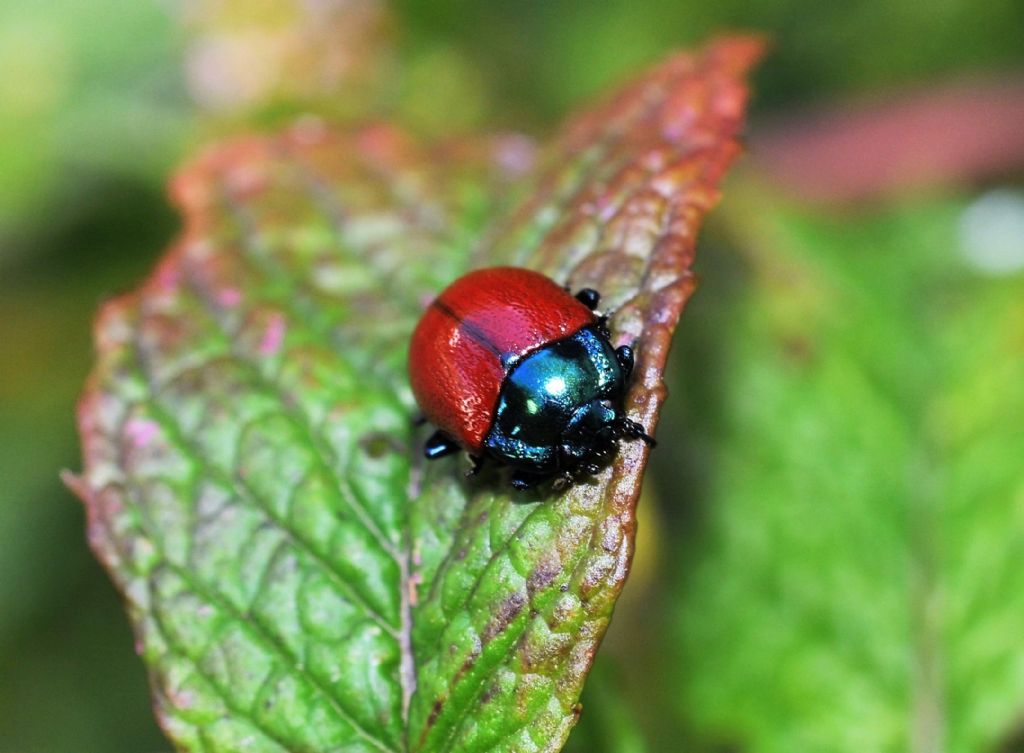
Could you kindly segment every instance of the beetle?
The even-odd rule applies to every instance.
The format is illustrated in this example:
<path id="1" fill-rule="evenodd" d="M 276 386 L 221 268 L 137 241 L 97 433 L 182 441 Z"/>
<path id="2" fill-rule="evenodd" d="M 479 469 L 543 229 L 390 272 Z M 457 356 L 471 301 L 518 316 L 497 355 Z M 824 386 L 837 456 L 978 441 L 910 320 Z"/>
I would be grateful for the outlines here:
<path id="1" fill-rule="evenodd" d="M 413 333 L 409 350 L 409 374 L 412 390 L 425 418 L 437 428 L 423 446 L 427 459 L 438 459 L 462 448 L 470 454 L 475 474 L 487 459 L 512 467 L 512 486 L 523 490 L 557 476 L 570 483 L 579 473 L 594 473 L 614 454 L 619 438 L 641 439 L 651 446 L 655 444 L 642 425 L 627 418 L 621 403 L 634 365 L 634 352 L 629 346 L 612 347 L 606 316 L 596 313 L 600 295 L 589 287 L 574 295 L 541 273 L 521 268 L 497 267 L 472 271 L 453 282 L 426 308 Z"/>

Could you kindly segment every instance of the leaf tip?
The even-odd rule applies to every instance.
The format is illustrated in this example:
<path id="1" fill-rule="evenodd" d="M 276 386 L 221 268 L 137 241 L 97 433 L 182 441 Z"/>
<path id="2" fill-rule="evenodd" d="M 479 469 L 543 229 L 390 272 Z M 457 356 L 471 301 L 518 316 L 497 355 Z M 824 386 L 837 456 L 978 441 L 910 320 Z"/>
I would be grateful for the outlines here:
<path id="1" fill-rule="evenodd" d="M 771 39 L 769 35 L 761 32 L 751 31 L 737 31 L 711 40 L 707 47 L 707 54 L 722 63 L 728 64 L 727 68 L 737 75 L 744 74 L 753 68 L 767 53 L 771 46 Z"/>
<path id="2" fill-rule="evenodd" d="M 62 469 L 59 473 L 59 477 L 64 486 L 84 503 L 88 504 L 89 498 L 91 494 L 90 490 L 83 476 L 74 472 L 69 469 Z"/>

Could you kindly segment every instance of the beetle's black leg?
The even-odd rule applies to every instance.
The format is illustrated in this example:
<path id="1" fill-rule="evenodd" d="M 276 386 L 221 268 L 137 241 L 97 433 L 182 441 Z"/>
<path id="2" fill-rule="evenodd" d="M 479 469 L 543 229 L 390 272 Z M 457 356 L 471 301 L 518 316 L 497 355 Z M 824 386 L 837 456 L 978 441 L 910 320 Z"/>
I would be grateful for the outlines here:
<path id="1" fill-rule="evenodd" d="M 598 317 L 597 321 L 595 325 L 599 333 L 606 339 L 610 339 L 611 335 L 608 325 L 608 315 L 603 315 Z"/>
<path id="2" fill-rule="evenodd" d="M 634 367 L 634 350 L 629 346 L 623 345 L 616 349 L 615 352 L 618 362 L 623 372 L 624 379 L 629 379 Z"/>
<path id="3" fill-rule="evenodd" d="M 465 472 L 466 477 L 470 477 L 478 475 L 485 464 L 486 456 L 480 455 L 481 456 L 474 455 L 470 455 L 470 459 L 472 463 L 472 467 Z"/>
<path id="4" fill-rule="evenodd" d="M 623 417 L 621 424 L 623 435 L 633 439 L 638 438 L 644 441 L 650 447 L 654 448 L 657 444 L 656 440 L 645 432 L 644 427 L 639 423 Z"/>
<path id="5" fill-rule="evenodd" d="M 433 433 L 426 441 L 424 445 L 424 454 L 426 458 L 431 460 L 440 458 L 453 453 L 460 449 L 458 444 L 446 434 L 438 430 Z"/>
<path id="6" fill-rule="evenodd" d="M 418 414 L 413 417 L 412 421 L 414 426 L 418 427 L 424 425 L 427 421 L 426 417 L 422 414 Z"/>
<path id="7" fill-rule="evenodd" d="M 511 480 L 511 485 L 517 490 L 526 490 L 534 487 L 544 481 L 546 477 L 542 475 L 519 470 L 513 473 Z"/>
<path id="8" fill-rule="evenodd" d="M 556 491 L 560 492 L 572 486 L 575 482 L 575 478 L 573 472 L 568 470 L 564 470 L 555 478 L 552 487 Z"/>
<path id="9" fill-rule="evenodd" d="M 577 292 L 575 298 L 586 306 L 591 310 L 596 310 L 600 300 L 600 294 L 595 290 L 591 288 L 584 288 Z"/>

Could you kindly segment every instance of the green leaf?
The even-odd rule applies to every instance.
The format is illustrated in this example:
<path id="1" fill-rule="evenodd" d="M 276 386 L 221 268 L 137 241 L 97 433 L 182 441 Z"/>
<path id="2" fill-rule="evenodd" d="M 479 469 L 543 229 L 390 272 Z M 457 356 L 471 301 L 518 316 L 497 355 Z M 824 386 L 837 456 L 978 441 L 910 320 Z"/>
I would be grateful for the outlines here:
<path id="1" fill-rule="evenodd" d="M 660 378 L 672 329 L 693 283 L 688 270 L 699 220 L 717 196 L 716 184 L 734 154 L 745 96 L 743 75 L 759 54 L 756 40 L 722 40 L 699 56 L 676 56 L 571 125 L 527 188 L 529 199 L 497 226 L 486 224 L 529 150 L 516 138 L 425 150 L 385 126 L 346 135 L 307 120 L 276 136 L 246 138 L 214 149 L 178 176 L 172 190 L 187 219 L 184 236 L 140 291 L 106 305 L 95 328 L 99 360 L 80 407 L 86 471 L 71 482 L 87 504 L 91 544 L 124 595 L 152 681 L 160 722 L 180 749 L 192 751 L 438 751 L 559 750 L 577 716 L 580 691 L 630 564 L 636 501 L 647 450 L 641 442 L 625 444 L 617 461 L 598 478 L 561 493 L 513 494 L 497 473 L 468 481 L 455 458 L 425 466 L 404 369 L 406 340 L 425 300 L 467 267 L 473 246 L 479 263 L 527 263 L 571 284 L 599 286 L 619 308 L 612 325 L 617 338 L 637 342 L 638 377 L 627 404 L 634 416 L 653 428 L 664 391 Z"/>
<path id="2" fill-rule="evenodd" d="M 705 445 L 709 481 L 698 502 L 699 527 L 678 563 L 670 699 L 694 749 L 873 751 L 1007 750 L 1024 708 L 1024 591 L 1019 584 L 1024 507 L 1024 358 L 1024 278 L 989 279 L 970 267 L 959 248 L 960 201 L 929 201 L 859 216 L 820 216 L 757 199 L 758 212 L 734 213 L 747 276 L 721 324 L 731 335 L 718 343 L 718 398 L 692 410 L 691 443 Z"/>

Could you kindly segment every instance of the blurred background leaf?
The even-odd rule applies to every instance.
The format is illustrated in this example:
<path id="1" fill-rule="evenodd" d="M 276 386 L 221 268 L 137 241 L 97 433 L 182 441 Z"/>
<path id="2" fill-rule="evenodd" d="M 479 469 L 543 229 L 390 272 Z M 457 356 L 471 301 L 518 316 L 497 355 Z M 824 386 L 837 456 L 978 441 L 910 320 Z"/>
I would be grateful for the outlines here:
<path id="1" fill-rule="evenodd" d="M 71 407 L 90 361 L 88 325 L 98 301 L 137 282 L 178 225 L 163 198 L 163 180 L 183 154 L 212 134 L 278 123 L 311 110 L 343 119 L 373 113 L 396 118 L 423 135 L 509 127 L 542 133 L 569 108 L 643 64 L 731 25 L 773 33 L 775 49 L 760 73 L 751 143 L 762 150 L 779 123 L 791 135 L 809 106 L 905 103 L 908 92 L 989 74 L 999 77 L 1024 68 L 1024 5 L 1014 0 L 869 0 L 851 5 L 792 0 L 713 3 L 643 0 L 583 4 L 566 0 L 359 3 L 270 0 L 235 5 L 227 0 L 0 2 L 0 419 L 0 751 L 166 751 L 150 715 L 144 679 L 113 591 L 85 550 L 81 511 L 56 479 L 57 468 L 78 466 Z M 1004 171 L 960 171 L 953 180 L 927 180 L 823 208 L 731 201 L 754 180 L 771 196 L 783 191 L 755 150 L 747 177 L 737 177 L 697 265 L 704 281 L 683 322 L 667 415 L 651 470 L 654 504 L 646 505 L 653 546 L 639 546 L 638 562 L 600 659 L 652 750 L 677 750 L 682 739 L 704 749 L 792 743 L 770 716 L 781 708 L 806 710 L 805 734 L 823 735 L 841 723 L 840 710 L 827 719 L 805 688 L 791 687 L 786 701 L 736 690 L 737 670 L 724 631 L 760 619 L 775 630 L 763 638 L 762 653 L 791 626 L 814 631 L 818 677 L 853 654 L 853 642 L 894 653 L 912 632 L 910 601 L 901 627 L 886 602 L 864 604 L 849 629 L 877 618 L 886 626 L 879 644 L 852 635 L 835 644 L 836 607 L 797 574 L 779 591 L 781 574 L 815 551 L 812 537 L 787 555 L 763 537 L 736 568 L 727 568 L 739 536 L 793 533 L 791 519 L 767 520 L 771 500 L 785 499 L 780 515 L 815 514 L 826 529 L 857 509 L 817 499 L 862 488 L 870 514 L 883 517 L 894 549 L 844 578 L 880 572 L 909 543 L 906 496 L 893 491 L 889 514 L 876 512 L 914 445 L 931 448 L 917 467 L 946 466 L 934 498 L 950 509 L 984 507 L 991 517 L 936 515 L 938 572 L 943 677 L 929 681 L 949 690 L 947 743 L 954 749 L 999 738 L 1013 750 L 1013 692 L 1000 690 L 1014 679 L 1013 578 L 999 579 L 1021 500 L 1012 439 L 1024 398 L 1014 365 L 1020 273 L 1008 259 L 1019 249 L 1021 155 L 1003 151 Z M 239 34 L 242 59 L 260 54 L 259 40 L 321 20 L 320 49 L 330 49 L 340 8 L 355 8 L 370 40 L 350 74 L 301 76 L 304 55 L 277 57 L 288 75 L 256 97 L 217 107 L 197 89 L 196 52 L 210 36 Z M 888 679 L 884 688 L 842 688 L 843 712 L 891 693 L 894 713 L 913 713 L 912 655 L 905 653 L 857 676 Z M 802 368 L 757 339 L 793 332 L 819 344 L 817 366 Z M 779 419 L 792 414 L 820 448 L 783 431 Z M 753 600 L 742 608 L 714 592 L 718 580 Z M 978 566 L 955 565 L 965 546 L 989 553 Z M 911 595 L 910 574 L 903 571 L 889 599 Z M 892 725 L 880 716 L 864 730 L 882 740 Z M 978 258 L 1003 260 L 1000 275 L 983 274 Z M 585 711 L 579 736 L 602 744 Z M 857 561 L 852 542 L 828 562 Z M 765 230 L 771 246 L 752 243 L 753 227 Z M 857 154 L 879 148 L 861 132 Z M 823 473 L 828 462 L 856 482 Z M 301 44 L 277 41 L 275 50 L 302 50 Z M 898 300 L 912 288 L 921 305 Z M 678 659 L 663 660 L 666 640 Z M 769 568 L 758 585 L 754 565 Z M 930 128 L 952 130 L 940 116 Z M 990 590 L 970 596 L 985 578 Z M 749 220 L 767 212 L 766 227 Z"/>
<path id="2" fill-rule="evenodd" d="M 733 203 L 733 294 L 702 298 L 729 336 L 713 345 L 720 368 L 719 400 L 692 406 L 686 427 L 711 467 L 702 483 L 686 482 L 692 516 L 685 547 L 672 549 L 676 573 L 666 652 L 675 657 L 658 676 L 673 717 L 693 750 L 951 750 L 995 750 L 1019 721 L 1024 702 L 1024 609 L 1016 579 L 1024 540 L 1021 420 L 1024 416 L 1024 278 L 993 279 L 972 261 L 970 229 L 963 226 L 965 203 L 956 198 L 914 199 L 858 217 L 772 205 L 758 193 Z M 1017 245 L 1018 263 L 1024 266 L 1024 245 Z M 702 291 L 722 289 L 722 278 Z"/>

